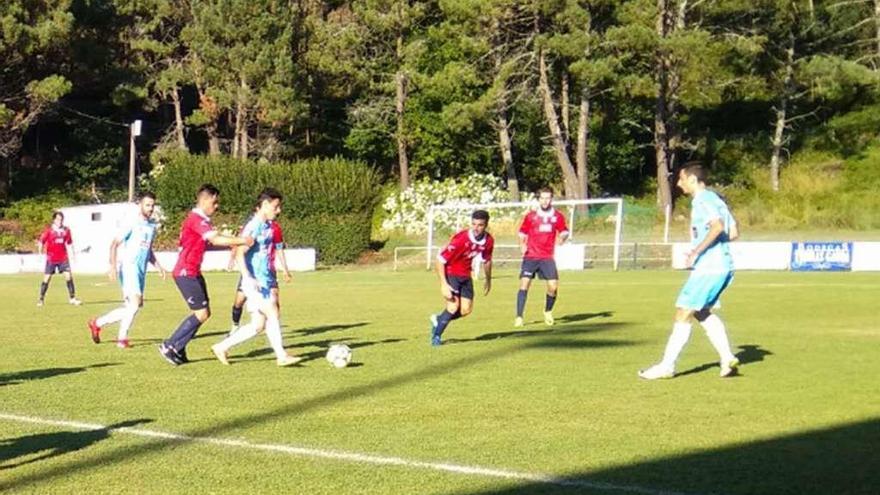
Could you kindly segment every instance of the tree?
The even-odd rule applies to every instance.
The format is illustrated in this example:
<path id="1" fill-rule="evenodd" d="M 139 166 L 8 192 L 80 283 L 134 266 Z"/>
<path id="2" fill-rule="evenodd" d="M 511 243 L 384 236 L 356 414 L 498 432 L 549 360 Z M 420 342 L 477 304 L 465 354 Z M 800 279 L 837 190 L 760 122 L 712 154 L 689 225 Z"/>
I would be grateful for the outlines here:
<path id="1" fill-rule="evenodd" d="M 0 73 L 0 159 L 7 161 L 17 154 L 21 146 L 23 134 L 35 121 L 55 103 L 72 89 L 71 83 L 60 71 L 62 65 L 59 61 L 70 35 L 73 18 L 69 12 L 70 0 L 5 0 L 0 7 L 0 58 L 3 62 L 3 69 Z M 9 183 L 9 166 L 0 167 L 0 200 L 7 198 Z"/>

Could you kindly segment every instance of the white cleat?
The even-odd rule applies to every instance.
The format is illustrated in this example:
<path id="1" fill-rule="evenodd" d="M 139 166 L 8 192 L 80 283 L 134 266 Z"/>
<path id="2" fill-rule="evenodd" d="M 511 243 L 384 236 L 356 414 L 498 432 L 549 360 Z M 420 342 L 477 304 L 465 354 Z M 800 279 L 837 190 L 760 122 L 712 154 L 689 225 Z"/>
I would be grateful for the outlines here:
<path id="1" fill-rule="evenodd" d="M 522 327 L 524 326 L 524 322 L 522 317 L 516 317 L 514 323 L 514 327 L 518 327 L 516 328 Z"/>
<path id="2" fill-rule="evenodd" d="M 720 377 L 724 378 L 733 376 L 737 374 L 740 363 L 738 359 L 734 357 L 725 361 L 721 363 Z"/>
<path id="3" fill-rule="evenodd" d="M 226 365 L 230 365 L 227 352 L 220 349 L 218 345 L 211 346 L 211 350 L 215 356 L 222 364 Z"/>
<path id="4" fill-rule="evenodd" d="M 44 302 L 41 298 L 39 301 L 38 299 L 36 306 L 39 307 L 43 307 L 44 303 Z"/>
<path id="5" fill-rule="evenodd" d="M 674 377 L 674 369 L 663 366 L 661 364 L 657 364 L 646 369 L 638 371 L 638 376 L 643 379 L 649 380 L 664 379 L 668 379 Z"/>
<path id="6" fill-rule="evenodd" d="M 69 304 L 76 306 L 80 306 L 82 303 L 83 302 L 74 297 L 69 299 Z"/>
<path id="7" fill-rule="evenodd" d="M 544 315 L 544 320 L 545 324 L 549 326 L 553 326 L 555 324 L 555 320 L 552 314 L 552 311 L 546 311 L 542 314 Z"/>
<path id="8" fill-rule="evenodd" d="M 294 365 L 302 361 L 304 358 L 296 356 L 288 355 L 283 358 L 277 360 L 277 366 L 282 367 L 286 367 Z"/>

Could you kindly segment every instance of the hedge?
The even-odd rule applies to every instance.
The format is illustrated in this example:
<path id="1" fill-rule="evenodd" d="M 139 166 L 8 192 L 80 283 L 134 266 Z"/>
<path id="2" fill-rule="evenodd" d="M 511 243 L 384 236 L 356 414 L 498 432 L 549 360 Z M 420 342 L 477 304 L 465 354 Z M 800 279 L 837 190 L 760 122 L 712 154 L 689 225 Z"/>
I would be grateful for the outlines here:
<path id="1" fill-rule="evenodd" d="M 166 217 L 166 235 L 177 235 L 180 221 L 193 204 L 195 192 L 202 183 L 211 183 L 220 189 L 220 218 L 243 218 L 251 211 L 255 197 L 265 187 L 272 187 L 284 194 L 283 211 L 279 220 L 284 230 L 287 243 L 292 246 L 307 246 L 316 248 L 319 261 L 326 264 L 351 263 L 369 246 L 373 212 L 380 198 L 381 186 L 378 174 L 364 163 L 340 158 L 316 159 L 297 162 L 261 163 L 237 160 L 226 157 L 210 157 L 179 152 L 153 154 L 154 170 L 151 174 L 157 196 Z"/>

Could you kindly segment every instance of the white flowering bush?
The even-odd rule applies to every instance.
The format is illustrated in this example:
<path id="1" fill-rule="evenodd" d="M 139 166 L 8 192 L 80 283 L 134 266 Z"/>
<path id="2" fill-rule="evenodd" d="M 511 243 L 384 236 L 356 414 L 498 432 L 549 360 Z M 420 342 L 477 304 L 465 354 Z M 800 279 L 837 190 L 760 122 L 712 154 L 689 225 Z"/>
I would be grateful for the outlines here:
<path id="1" fill-rule="evenodd" d="M 417 181 L 404 191 L 395 192 L 383 199 L 382 206 L 386 217 L 381 226 L 384 231 L 402 231 L 409 235 L 425 234 L 427 227 L 427 215 L 431 205 L 462 205 L 462 210 L 435 210 L 434 220 L 436 230 L 450 230 L 462 227 L 462 217 L 467 218 L 471 212 L 465 205 L 477 203 L 508 202 L 510 198 L 500 179 L 488 174 L 472 174 L 468 176 L 456 179 L 449 178 L 442 181 L 424 180 Z M 493 222 L 496 218 L 507 216 L 518 217 L 523 213 L 515 209 L 502 209 L 492 213 Z M 528 201 L 531 195 L 524 195 L 523 200 Z"/>

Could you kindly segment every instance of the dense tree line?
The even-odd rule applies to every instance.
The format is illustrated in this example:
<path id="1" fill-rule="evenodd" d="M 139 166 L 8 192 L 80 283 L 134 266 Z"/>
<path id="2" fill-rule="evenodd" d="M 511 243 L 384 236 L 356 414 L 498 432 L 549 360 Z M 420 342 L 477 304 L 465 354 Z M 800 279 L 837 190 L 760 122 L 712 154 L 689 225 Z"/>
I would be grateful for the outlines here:
<path id="1" fill-rule="evenodd" d="M 362 159 L 404 188 L 413 177 L 446 177 L 476 171 L 503 176 L 513 196 L 544 183 L 555 183 L 568 198 L 654 192 L 661 208 L 673 201 L 669 176 L 686 160 L 698 158 L 709 162 L 720 176 L 731 178 L 744 162 L 766 165 L 768 182 L 778 188 L 781 168 L 791 150 L 811 144 L 854 153 L 878 123 L 878 71 L 880 67 L 880 0 L 127 0 L 5 0 L 0 7 L 0 196 L 5 201 L 61 185 L 98 191 L 116 186 L 124 177 L 128 121 L 144 119 L 147 133 L 139 142 L 144 166 L 150 150 L 161 147 L 242 158 L 273 160 L 338 155 Z"/>

